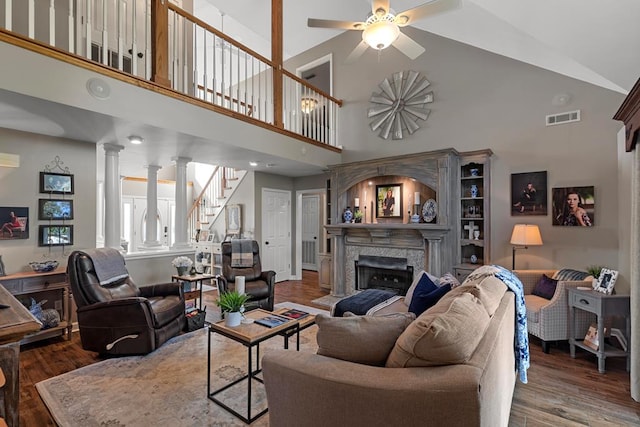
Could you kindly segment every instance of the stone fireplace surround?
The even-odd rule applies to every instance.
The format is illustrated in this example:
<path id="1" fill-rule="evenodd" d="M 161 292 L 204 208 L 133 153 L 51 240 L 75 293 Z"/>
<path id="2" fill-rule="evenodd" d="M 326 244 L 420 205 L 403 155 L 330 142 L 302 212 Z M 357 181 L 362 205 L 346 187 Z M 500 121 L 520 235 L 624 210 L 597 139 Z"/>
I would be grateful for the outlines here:
<path id="1" fill-rule="evenodd" d="M 330 217 L 337 219 L 325 227 L 329 236 L 333 238 L 333 282 L 331 294 L 337 298 L 355 293 L 355 262 L 361 254 L 405 258 L 414 270 L 414 275 L 424 269 L 435 275 L 450 271 L 455 263 L 459 228 L 455 226 L 458 199 L 456 191 L 458 179 L 459 153 L 453 149 L 442 150 L 331 166 L 331 206 Z M 359 192 L 363 183 L 373 180 L 377 183 L 393 183 L 399 177 L 406 177 L 406 182 L 431 188 L 438 205 L 436 223 L 409 223 L 407 210 L 412 209 L 407 198 L 403 201 L 402 218 L 377 221 L 369 215 L 367 223 L 342 223 L 341 215 L 346 206 L 352 206 L 352 197 L 362 198 Z M 412 189 L 404 188 L 405 192 L 412 194 Z"/>

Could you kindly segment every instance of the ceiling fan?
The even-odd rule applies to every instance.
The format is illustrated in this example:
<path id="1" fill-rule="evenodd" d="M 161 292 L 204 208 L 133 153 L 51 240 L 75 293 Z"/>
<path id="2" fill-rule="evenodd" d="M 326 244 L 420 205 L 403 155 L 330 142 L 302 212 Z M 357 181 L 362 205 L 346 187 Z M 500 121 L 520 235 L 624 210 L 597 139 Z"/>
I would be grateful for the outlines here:
<path id="1" fill-rule="evenodd" d="M 426 51 L 422 46 L 400 31 L 400 27 L 404 27 L 412 24 L 423 18 L 460 7 L 461 0 L 435 0 L 396 14 L 389 6 L 389 0 L 372 0 L 372 11 L 364 22 L 316 19 L 308 18 L 308 27 L 331 28 L 362 31 L 362 41 L 346 58 L 345 63 L 353 63 L 370 47 L 380 51 L 392 45 L 413 60 Z"/>

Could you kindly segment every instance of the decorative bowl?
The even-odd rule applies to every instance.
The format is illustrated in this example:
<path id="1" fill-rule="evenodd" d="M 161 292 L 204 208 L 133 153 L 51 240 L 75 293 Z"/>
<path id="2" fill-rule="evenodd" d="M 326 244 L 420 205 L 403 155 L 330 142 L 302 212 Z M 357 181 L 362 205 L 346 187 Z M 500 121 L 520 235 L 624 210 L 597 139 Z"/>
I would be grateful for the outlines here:
<path id="1" fill-rule="evenodd" d="M 51 261 L 35 262 L 30 262 L 29 264 L 33 271 L 41 273 L 44 272 L 49 272 L 55 270 L 58 266 L 59 265 L 58 261 L 52 260 Z"/>

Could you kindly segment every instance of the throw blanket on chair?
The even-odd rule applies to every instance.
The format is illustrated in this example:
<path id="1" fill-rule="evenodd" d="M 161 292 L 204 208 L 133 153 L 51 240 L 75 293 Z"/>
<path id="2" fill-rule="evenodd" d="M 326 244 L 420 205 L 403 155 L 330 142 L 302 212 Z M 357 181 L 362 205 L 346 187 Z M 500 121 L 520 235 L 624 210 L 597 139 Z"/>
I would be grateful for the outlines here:
<path id="1" fill-rule="evenodd" d="M 232 253 L 231 254 L 231 267 L 236 268 L 248 268 L 253 266 L 253 252 L 252 248 L 253 241 L 246 239 L 232 239 L 231 242 Z"/>
<path id="2" fill-rule="evenodd" d="M 345 312 L 351 312 L 357 315 L 364 315 L 373 307 L 397 295 L 394 292 L 377 289 L 365 289 L 363 291 L 343 299 L 339 301 L 332 307 L 331 312 L 332 316 L 337 317 L 343 317 Z"/>
<path id="3" fill-rule="evenodd" d="M 118 250 L 111 248 L 98 248 L 87 250 L 85 252 L 91 259 L 93 263 L 97 278 L 102 286 L 107 285 L 114 282 L 128 277 L 128 272 L 125 266 L 125 262 L 123 256 Z"/>
<path id="4" fill-rule="evenodd" d="M 499 279 L 515 294 L 516 318 L 516 336 L 514 342 L 515 359 L 521 382 L 527 384 L 527 370 L 530 365 L 530 360 L 526 311 L 523 286 L 519 278 L 511 271 L 496 265 L 486 265 L 478 268 L 467 277 L 464 284 L 470 281 L 479 282 L 484 278 L 490 276 L 494 276 Z"/>

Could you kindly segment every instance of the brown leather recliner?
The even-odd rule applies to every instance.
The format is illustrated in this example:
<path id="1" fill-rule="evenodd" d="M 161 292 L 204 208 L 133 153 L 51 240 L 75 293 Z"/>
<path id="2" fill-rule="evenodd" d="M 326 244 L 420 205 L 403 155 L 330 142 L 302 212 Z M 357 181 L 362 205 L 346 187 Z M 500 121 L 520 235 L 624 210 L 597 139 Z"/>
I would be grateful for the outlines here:
<path id="1" fill-rule="evenodd" d="M 251 267 L 232 267 L 232 246 L 231 242 L 223 242 L 221 247 L 222 257 L 222 275 L 217 277 L 218 283 L 219 291 L 223 292 L 235 290 L 235 276 L 245 276 L 245 293 L 250 295 L 249 304 L 249 308 L 261 308 L 269 311 L 273 311 L 274 301 L 274 290 L 276 273 L 273 271 L 262 271 L 259 250 L 259 246 L 256 241 L 252 241 L 253 262 Z"/>
<path id="2" fill-rule="evenodd" d="M 83 349 L 97 352 L 101 354 L 118 355 L 145 354 L 153 351 L 169 339 L 181 332 L 185 325 L 185 305 L 182 287 L 177 283 L 164 283 L 138 288 L 128 276 L 107 285 L 101 285 L 91 258 L 85 251 L 73 251 L 68 259 L 67 272 L 77 310 L 78 321 Z"/>

